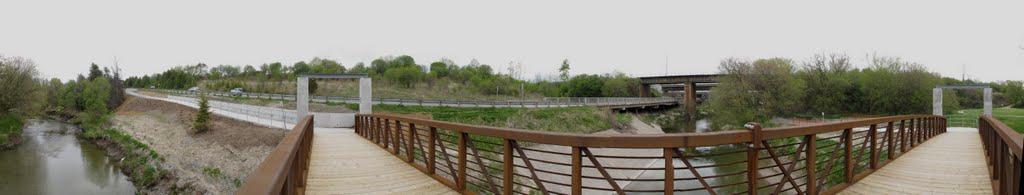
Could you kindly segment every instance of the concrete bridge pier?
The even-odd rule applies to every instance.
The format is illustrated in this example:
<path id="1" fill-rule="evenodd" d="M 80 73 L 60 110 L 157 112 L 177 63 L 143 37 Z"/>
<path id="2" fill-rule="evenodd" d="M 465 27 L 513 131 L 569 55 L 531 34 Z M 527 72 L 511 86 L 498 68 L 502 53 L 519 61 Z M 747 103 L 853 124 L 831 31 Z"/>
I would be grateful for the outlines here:
<path id="1" fill-rule="evenodd" d="M 689 115 L 690 119 L 696 119 L 696 83 L 691 80 L 686 80 L 685 85 L 684 104 L 686 112 Z"/>

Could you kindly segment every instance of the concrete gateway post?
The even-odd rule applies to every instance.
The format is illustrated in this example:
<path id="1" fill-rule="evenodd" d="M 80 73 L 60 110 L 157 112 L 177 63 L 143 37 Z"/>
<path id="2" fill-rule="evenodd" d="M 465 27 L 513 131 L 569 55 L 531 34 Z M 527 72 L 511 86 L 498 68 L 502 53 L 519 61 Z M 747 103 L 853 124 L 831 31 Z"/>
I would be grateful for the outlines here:
<path id="1" fill-rule="evenodd" d="M 965 86 L 938 86 L 933 89 L 933 115 L 943 116 L 943 96 L 943 89 L 983 89 L 984 93 L 984 115 L 988 116 L 992 116 L 992 90 L 990 86 L 984 85 L 967 85 Z"/>
<path id="2" fill-rule="evenodd" d="M 372 114 L 372 79 L 366 74 L 304 74 L 297 77 L 296 108 L 297 114 L 296 118 L 301 119 L 310 113 L 308 108 L 309 104 L 309 79 L 312 78 L 335 79 L 359 79 L 359 114 Z"/>

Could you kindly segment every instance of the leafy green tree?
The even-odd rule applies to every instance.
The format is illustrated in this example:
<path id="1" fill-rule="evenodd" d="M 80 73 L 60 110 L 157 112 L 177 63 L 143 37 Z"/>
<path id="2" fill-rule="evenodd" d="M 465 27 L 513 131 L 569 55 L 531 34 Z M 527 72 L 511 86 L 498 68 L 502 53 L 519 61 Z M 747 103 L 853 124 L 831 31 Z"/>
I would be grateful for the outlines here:
<path id="1" fill-rule="evenodd" d="M 348 73 L 369 73 L 369 69 L 366 67 L 364 63 L 360 62 L 361 63 L 358 63 L 349 70 Z"/>
<path id="2" fill-rule="evenodd" d="M 1005 84 L 1005 93 L 1007 97 L 1008 102 L 1015 107 L 1020 108 L 1024 108 L 1024 82 L 1020 81 L 1007 81 Z"/>
<path id="3" fill-rule="evenodd" d="M 604 97 L 629 97 L 638 96 L 640 84 L 638 79 L 634 79 L 629 77 L 622 73 L 616 73 L 614 74 L 610 74 L 605 76 L 604 83 L 601 90 Z"/>
<path id="4" fill-rule="evenodd" d="M 768 122 L 771 117 L 790 113 L 797 110 L 801 98 L 803 94 L 804 83 L 793 75 L 795 69 L 792 60 L 781 58 L 761 59 L 751 62 L 734 58 L 729 58 L 722 61 L 719 67 L 719 73 L 724 75 L 719 78 L 719 83 L 709 101 L 709 108 L 714 115 L 711 119 L 713 128 L 719 129 L 726 128 L 740 128 L 748 122 Z"/>
<path id="5" fill-rule="evenodd" d="M 446 63 L 442 62 L 438 61 L 440 62 L 434 62 L 430 64 L 430 74 L 431 74 L 438 78 L 446 77 L 448 76 L 448 72 L 449 70 Z"/>
<path id="6" fill-rule="evenodd" d="M 311 67 L 306 62 L 302 61 L 298 62 L 296 62 L 292 67 L 292 72 L 297 75 L 311 73 Z"/>
<path id="7" fill-rule="evenodd" d="M 38 75 L 35 63 L 30 59 L 19 57 L 6 57 L 0 54 L 0 84 L 0 114 L 6 113 L 13 109 L 24 109 L 27 104 L 34 101 L 34 97 L 26 95 L 31 94 L 36 91 L 38 87 L 35 80 Z"/>
<path id="8" fill-rule="evenodd" d="M 805 91 L 807 95 L 803 97 L 804 102 L 808 107 L 809 111 L 816 112 L 838 113 L 847 111 L 847 106 L 850 100 L 847 98 L 857 98 L 849 95 L 852 84 L 847 74 L 852 67 L 849 57 L 844 54 L 816 54 L 809 61 L 804 63 L 797 75 L 807 86 Z"/>
<path id="9" fill-rule="evenodd" d="M 99 77 L 103 76 L 103 72 L 99 69 L 98 65 L 94 63 L 92 63 L 89 70 L 89 74 L 87 78 L 88 80 L 92 80 Z"/>
<path id="10" fill-rule="evenodd" d="M 333 74 L 346 73 L 346 68 L 339 63 L 333 60 L 321 58 L 315 58 L 310 61 L 311 72 L 315 73 L 328 74 Z"/>
<path id="11" fill-rule="evenodd" d="M 384 74 L 384 77 L 389 80 L 403 85 L 408 88 L 412 88 L 414 83 L 420 81 L 424 76 L 424 74 L 419 66 L 406 66 L 404 67 L 388 69 Z"/>
<path id="12" fill-rule="evenodd" d="M 83 84 L 84 85 L 81 97 L 82 100 L 83 110 L 79 115 L 85 128 L 99 128 L 100 125 L 106 121 L 106 116 L 108 111 L 107 102 L 110 96 L 110 84 L 106 77 L 98 77 L 90 81 L 84 81 Z"/>
<path id="13" fill-rule="evenodd" d="M 601 77 L 597 75 L 581 74 L 574 77 L 565 82 L 562 89 L 563 93 L 571 97 L 600 97 L 602 94 L 602 90 L 604 87 L 604 82 Z"/>
<path id="14" fill-rule="evenodd" d="M 243 72 L 242 74 L 246 76 L 254 76 L 258 74 L 259 74 L 257 70 L 253 66 L 249 65 L 246 65 L 243 70 Z"/>

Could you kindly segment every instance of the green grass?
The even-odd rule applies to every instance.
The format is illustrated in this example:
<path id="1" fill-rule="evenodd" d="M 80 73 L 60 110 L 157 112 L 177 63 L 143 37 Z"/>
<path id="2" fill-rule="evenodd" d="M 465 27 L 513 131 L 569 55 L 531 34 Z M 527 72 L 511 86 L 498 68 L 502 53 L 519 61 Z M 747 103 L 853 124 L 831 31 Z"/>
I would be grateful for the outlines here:
<path id="1" fill-rule="evenodd" d="M 97 140 L 107 140 L 112 142 L 120 148 L 124 156 L 124 160 L 120 162 L 122 169 L 127 170 L 129 176 L 137 187 L 146 187 L 154 185 L 158 179 L 168 175 L 168 171 L 159 167 L 158 162 L 162 159 L 156 152 L 147 145 L 135 139 L 131 136 L 115 129 L 93 129 L 87 128 L 79 136 L 84 139 Z"/>
<path id="2" fill-rule="evenodd" d="M 1016 108 L 993 108 L 993 114 L 994 118 L 1005 124 L 1012 129 L 1020 133 L 1024 133 L 1024 109 Z M 958 126 L 977 127 L 977 117 L 981 115 L 983 111 L 982 109 L 969 109 L 964 111 L 964 113 L 957 112 L 947 117 L 951 124 L 950 126 Z"/>
<path id="3" fill-rule="evenodd" d="M 373 111 L 378 112 L 386 112 L 404 114 L 426 113 L 432 116 L 434 120 L 453 122 L 468 124 L 536 130 L 556 132 L 579 133 L 591 133 L 606 130 L 614 127 L 609 117 L 615 117 L 615 121 L 628 122 L 628 116 L 608 116 L 600 109 L 592 107 L 537 108 L 491 108 L 437 107 L 390 105 L 373 105 Z M 358 110 L 358 105 L 345 103 L 329 103 L 329 105 L 342 105 L 354 110 Z"/>
<path id="4" fill-rule="evenodd" d="M 16 136 L 20 135 L 22 129 L 21 128 L 23 125 L 23 121 L 16 115 L 12 113 L 5 113 L 0 115 L 0 147 L 7 145 L 11 140 L 10 136 Z"/>

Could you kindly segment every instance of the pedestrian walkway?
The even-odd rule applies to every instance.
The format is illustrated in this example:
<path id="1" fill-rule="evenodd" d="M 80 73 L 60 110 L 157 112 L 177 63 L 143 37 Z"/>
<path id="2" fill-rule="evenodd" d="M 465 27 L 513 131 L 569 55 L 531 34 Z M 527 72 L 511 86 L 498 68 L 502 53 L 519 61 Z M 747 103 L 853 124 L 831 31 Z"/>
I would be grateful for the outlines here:
<path id="1" fill-rule="evenodd" d="M 939 135 L 921 144 L 882 168 L 847 188 L 839 194 L 951 194 L 992 194 L 992 186 L 979 133 L 973 128 L 949 128 L 948 132 Z"/>

